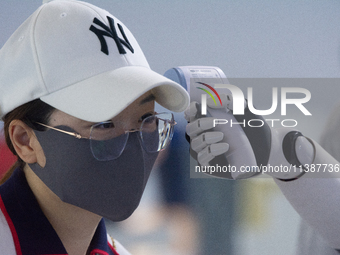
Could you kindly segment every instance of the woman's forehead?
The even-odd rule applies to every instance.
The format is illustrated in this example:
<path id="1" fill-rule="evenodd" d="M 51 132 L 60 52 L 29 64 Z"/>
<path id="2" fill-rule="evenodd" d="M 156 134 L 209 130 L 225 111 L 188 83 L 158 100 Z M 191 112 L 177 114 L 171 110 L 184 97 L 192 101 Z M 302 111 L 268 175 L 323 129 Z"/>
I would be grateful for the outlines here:
<path id="1" fill-rule="evenodd" d="M 114 117 L 112 118 L 113 120 L 117 118 L 121 119 L 125 117 L 126 119 L 130 115 L 139 114 L 137 113 L 142 112 L 146 110 L 152 110 L 154 109 L 155 97 L 151 92 L 152 91 L 148 91 L 138 98 L 133 102 L 127 106 L 124 110 Z M 50 124 L 60 125 L 62 124 L 73 123 L 74 125 L 95 124 L 95 122 L 91 122 L 80 119 L 57 109 L 52 113 L 52 114 L 50 118 Z M 102 121 L 106 121 L 108 120 L 104 120 Z"/>

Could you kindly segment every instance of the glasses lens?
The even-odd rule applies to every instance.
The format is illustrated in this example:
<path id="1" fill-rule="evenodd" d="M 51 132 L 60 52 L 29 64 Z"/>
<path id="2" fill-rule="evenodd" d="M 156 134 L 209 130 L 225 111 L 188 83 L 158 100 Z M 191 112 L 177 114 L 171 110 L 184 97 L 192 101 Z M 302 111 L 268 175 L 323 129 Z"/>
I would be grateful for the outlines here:
<path id="1" fill-rule="evenodd" d="M 172 138 L 174 129 L 173 126 L 173 115 L 170 113 L 160 113 L 149 117 L 143 120 L 140 132 L 143 144 L 146 151 L 151 152 L 155 152 L 160 151 L 166 148 L 166 147 L 170 142 Z"/>
<path id="2" fill-rule="evenodd" d="M 115 159 L 119 157 L 122 153 L 124 149 L 128 139 L 129 133 L 118 134 L 114 127 L 113 123 L 109 121 L 93 125 L 91 129 L 90 141 L 91 149 L 93 155 L 97 160 L 102 161 L 106 161 Z"/>
<path id="3" fill-rule="evenodd" d="M 107 161 L 117 159 L 123 152 L 129 137 L 129 132 L 122 132 L 118 133 L 111 121 L 94 124 L 91 128 L 90 143 L 92 153 L 95 158 L 100 161 Z M 150 116 L 143 120 L 141 127 L 139 131 L 144 149 L 149 152 L 157 152 L 165 149 L 172 139 L 174 122 L 172 113 L 162 113 Z"/>

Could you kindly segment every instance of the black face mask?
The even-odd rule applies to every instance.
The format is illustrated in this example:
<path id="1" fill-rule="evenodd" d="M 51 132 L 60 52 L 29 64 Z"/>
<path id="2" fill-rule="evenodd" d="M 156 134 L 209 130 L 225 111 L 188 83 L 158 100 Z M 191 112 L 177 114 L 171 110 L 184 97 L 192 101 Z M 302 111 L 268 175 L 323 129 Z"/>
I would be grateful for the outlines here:
<path id="1" fill-rule="evenodd" d="M 46 159 L 46 165 L 42 169 L 37 163 L 29 165 L 31 168 L 44 183 L 63 201 L 87 210 L 97 214 L 113 221 L 120 221 L 129 217 L 138 206 L 155 160 L 156 160 L 158 153 L 148 153 L 142 147 L 140 139 L 137 133 L 130 133 L 125 149 L 119 158 L 109 161 L 99 161 L 94 158 L 91 152 L 89 139 L 77 139 L 73 137 L 54 130 L 49 130 L 44 132 L 34 131 L 43 149 Z M 57 128 L 69 131 L 73 131 L 71 128 L 62 126 Z"/>

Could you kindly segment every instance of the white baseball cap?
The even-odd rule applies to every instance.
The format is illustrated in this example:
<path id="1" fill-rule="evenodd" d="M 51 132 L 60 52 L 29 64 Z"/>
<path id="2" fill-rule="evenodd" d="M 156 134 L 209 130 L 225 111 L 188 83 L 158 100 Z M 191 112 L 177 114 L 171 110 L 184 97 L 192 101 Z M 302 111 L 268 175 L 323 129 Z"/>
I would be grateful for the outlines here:
<path id="1" fill-rule="evenodd" d="M 176 83 L 151 70 L 141 49 L 133 35 L 121 21 L 104 10 L 85 2 L 70 0 L 55 0 L 43 5 L 30 16 L 14 33 L 0 51 L 0 118 L 17 107 L 38 98 L 59 110 L 81 119 L 93 122 L 97 122 L 110 119 L 119 113 L 135 100 L 147 91 L 151 91 L 159 104 L 172 111 L 178 112 L 183 111 L 188 105 L 189 99 L 187 91 Z"/>

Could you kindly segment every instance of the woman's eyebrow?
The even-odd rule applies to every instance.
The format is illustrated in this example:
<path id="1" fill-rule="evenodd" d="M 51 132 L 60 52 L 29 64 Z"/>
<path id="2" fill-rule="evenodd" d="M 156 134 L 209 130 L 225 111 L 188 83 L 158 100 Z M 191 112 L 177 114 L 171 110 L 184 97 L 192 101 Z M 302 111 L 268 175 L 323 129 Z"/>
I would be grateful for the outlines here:
<path id="1" fill-rule="evenodd" d="M 155 96 L 152 94 L 151 94 L 145 98 L 144 99 L 140 101 L 139 105 L 141 105 L 147 103 L 151 101 L 154 101 L 155 100 Z"/>

